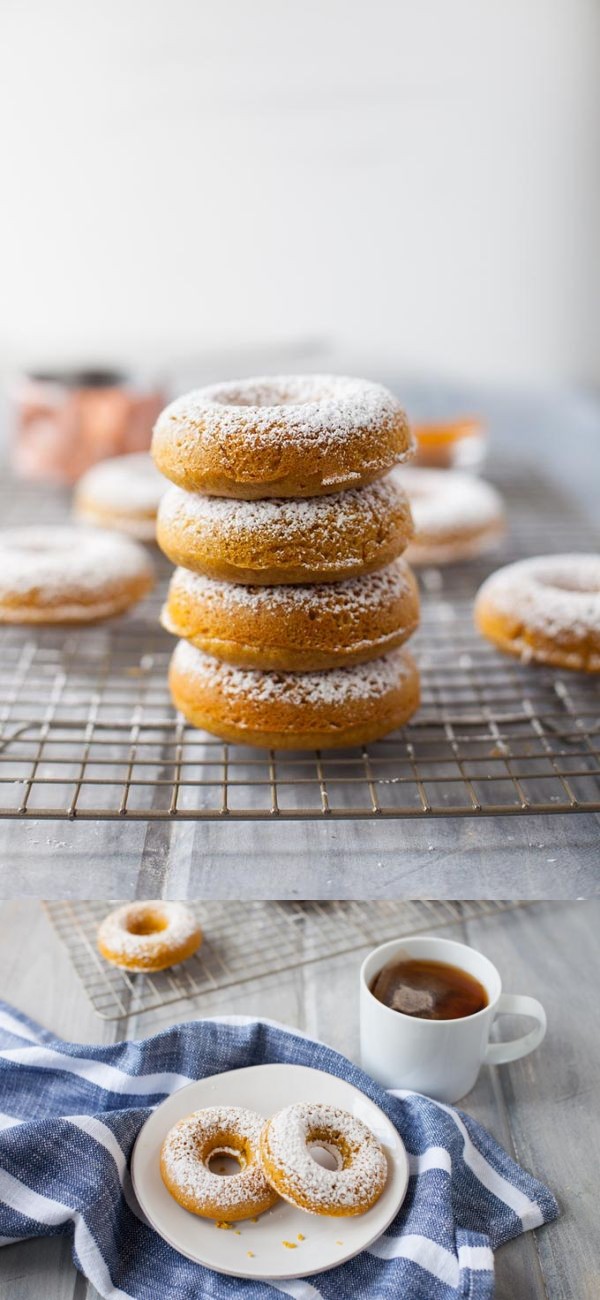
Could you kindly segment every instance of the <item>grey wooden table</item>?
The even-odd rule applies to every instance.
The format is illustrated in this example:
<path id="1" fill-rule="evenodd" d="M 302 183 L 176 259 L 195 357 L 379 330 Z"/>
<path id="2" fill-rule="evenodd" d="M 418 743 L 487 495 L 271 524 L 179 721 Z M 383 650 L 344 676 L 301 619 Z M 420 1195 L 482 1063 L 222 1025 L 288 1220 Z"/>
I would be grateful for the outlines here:
<path id="1" fill-rule="evenodd" d="M 595 1300 L 600 1293 L 600 1244 L 597 1228 L 597 1172 L 600 1159 L 600 1007 L 598 1003 L 600 902 L 543 903 L 446 928 L 443 933 L 472 942 L 500 966 L 506 991 L 530 993 L 544 1001 L 548 1015 L 548 1036 L 537 1053 L 513 1065 L 483 1069 L 476 1087 L 463 1104 L 465 1109 L 483 1123 L 518 1161 L 552 1187 L 562 1208 L 560 1221 L 503 1247 L 497 1254 L 497 1300 Z M 357 972 L 364 950 L 198 1000 L 178 1011 L 173 1008 L 114 1026 L 98 1020 L 74 977 L 70 961 L 38 903 L 16 900 L 0 907 L 0 994 L 65 1038 L 89 1042 L 109 1042 L 119 1038 L 145 1035 L 168 1023 L 204 1014 L 246 1013 L 275 1018 L 321 1038 L 354 1059 L 358 1055 Z M 74 1269 L 67 1241 L 29 1241 L 0 1251 L 0 1294 L 12 1300 L 97 1300 L 97 1294 Z M 502 1029 L 509 1035 L 512 1027 L 508 1019 Z"/>
<path id="2" fill-rule="evenodd" d="M 79 897 L 111 896 L 224 897 L 233 892 L 237 897 L 323 898 L 409 896 L 442 897 L 588 897 L 600 893 L 599 855 L 600 819 L 596 813 L 570 815 L 376 821 L 244 822 L 227 821 L 149 822 L 0 821 L 0 897 L 34 896 Z M 578 501 L 593 524 L 597 518 L 597 489 L 600 467 L 600 401 L 591 395 L 570 393 L 512 394 L 412 384 L 383 375 L 402 394 L 412 415 L 426 417 L 450 410 L 476 410 L 486 414 L 497 455 L 509 464 L 526 454 Z"/>

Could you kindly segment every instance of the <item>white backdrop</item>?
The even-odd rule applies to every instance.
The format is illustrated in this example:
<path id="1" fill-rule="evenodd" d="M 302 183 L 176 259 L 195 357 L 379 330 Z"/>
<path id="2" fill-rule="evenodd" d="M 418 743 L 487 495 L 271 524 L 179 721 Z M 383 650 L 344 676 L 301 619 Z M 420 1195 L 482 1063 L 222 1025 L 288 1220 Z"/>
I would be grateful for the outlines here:
<path id="1" fill-rule="evenodd" d="M 0 124 L 8 128 L 0 159 L 0 342 L 5 362 L 118 356 L 173 359 L 203 351 L 316 337 L 328 340 L 340 355 L 358 355 L 384 366 L 467 377 L 537 381 L 600 378 L 598 330 L 600 195 L 600 5 L 594 0 L 103 0 L 0 0 Z"/>

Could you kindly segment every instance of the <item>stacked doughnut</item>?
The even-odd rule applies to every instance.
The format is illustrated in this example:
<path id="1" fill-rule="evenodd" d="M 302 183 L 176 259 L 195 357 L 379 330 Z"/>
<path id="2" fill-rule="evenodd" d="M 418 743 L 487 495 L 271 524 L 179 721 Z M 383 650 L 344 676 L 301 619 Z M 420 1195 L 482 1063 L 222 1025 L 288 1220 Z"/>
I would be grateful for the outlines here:
<path id="1" fill-rule="evenodd" d="M 177 566 L 162 617 L 164 626 L 180 638 L 171 662 L 170 685 L 174 703 L 193 724 L 226 739 L 272 748 L 320 748 L 366 743 L 403 724 L 419 705 L 419 680 L 414 662 L 402 645 L 417 627 L 419 611 L 416 582 L 401 556 L 413 533 L 407 494 L 389 472 L 413 452 L 412 436 L 405 416 L 392 394 L 378 384 L 347 378 L 316 375 L 257 379 L 210 386 L 176 400 L 162 413 L 155 427 L 152 450 L 157 467 L 173 483 L 160 502 L 157 529 L 158 545 Z"/>

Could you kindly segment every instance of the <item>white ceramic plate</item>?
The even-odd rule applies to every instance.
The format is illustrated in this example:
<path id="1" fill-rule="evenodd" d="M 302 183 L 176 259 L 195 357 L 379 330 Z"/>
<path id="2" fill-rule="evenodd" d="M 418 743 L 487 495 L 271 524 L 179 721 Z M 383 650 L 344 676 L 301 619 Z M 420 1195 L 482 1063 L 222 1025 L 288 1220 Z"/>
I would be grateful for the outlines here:
<path id="1" fill-rule="evenodd" d="M 168 1098 L 152 1113 L 138 1135 L 132 1158 L 132 1178 L 138 1201 L 154 1229 L 181 1254 L 202 1265 L 227 1275 L 264 1280 L 284 1280 L 324 1271 L 350 1259 L 375 1241 L 391 1223 L 402 1203 L 408 1183 L 408 1157 L 397 1131 L 382 1111 L 355 1087 L 329 1074 L 303 1066 L 276 1064 L 237 1069 L 188 1085 Z M 243 1221 L 226 1230 L 183 1209 L 168 1192 L 160 1177 L 159 1158 L 161 1146 L 168 1129 L 191 1112 L 202 1107 L 233 1105 L 248 1107 L 267 1117 L 283 1107 L 299 1101 L 316 1101 L 341 1107 L 364 1121 L 379 1139 L 389 1160 L 389 1178 L 377 1204 L 363 1216 L 334 1218 L 308 1214 L 282 1201 L 255 1222 Z M 283 1245 L 284 1241 L 297 1243 L 293 1250 Z"/>

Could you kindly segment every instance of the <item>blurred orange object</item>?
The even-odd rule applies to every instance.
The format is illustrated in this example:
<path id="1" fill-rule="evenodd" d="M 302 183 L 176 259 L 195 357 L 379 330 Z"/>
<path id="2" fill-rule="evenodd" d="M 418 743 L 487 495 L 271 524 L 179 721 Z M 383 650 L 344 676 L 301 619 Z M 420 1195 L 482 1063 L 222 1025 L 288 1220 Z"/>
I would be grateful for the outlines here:
<path id="1" fill-rule="evenodd" d="M 441 468 L 470 468 L 479 465 L 484 458 L 486 438 L 484 424 L 475 417 L 467 417 L 449 421 L 412 425 L 418 447 L 413 463 L 423 466 Z"/>
<path id="2" fill-rule="evenodd" d="M 36 373 L 25 376 L 17 383 L 14 394 L 15 420 L 13 451 L 13 465 L 20 476 L 69 484 L 73 483 L 92 465 L 109 457 L 149 449 L 153 424 L 165 403 L 165 395 L 157 386 L 141 384 L 130 377 L 113 371 L 78 371 L 74 372 Z"/>

